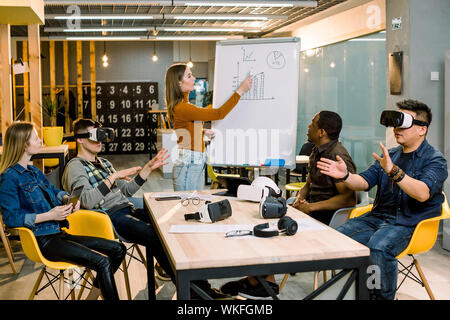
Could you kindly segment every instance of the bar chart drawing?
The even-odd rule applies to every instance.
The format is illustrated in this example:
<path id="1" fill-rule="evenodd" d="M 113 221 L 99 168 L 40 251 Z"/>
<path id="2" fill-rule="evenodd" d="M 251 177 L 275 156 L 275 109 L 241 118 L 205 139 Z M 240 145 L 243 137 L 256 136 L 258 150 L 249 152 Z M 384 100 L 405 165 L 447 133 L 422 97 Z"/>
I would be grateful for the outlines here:
<path id="1" fill-rule="evenodd" d="M 272 100 L 276 98 L 272 97 L 266 97 L 265 92 L 265 72 L 260 72 L 252 75 L 253 83 L 251 89 L 242 96 L 240 100 Z M 237 62 L 237 72 L 233 79 L 233 89 L 236 90 L 240 84 L 243 79 L 240 74 L 240 64 L 241 63 Z"/>

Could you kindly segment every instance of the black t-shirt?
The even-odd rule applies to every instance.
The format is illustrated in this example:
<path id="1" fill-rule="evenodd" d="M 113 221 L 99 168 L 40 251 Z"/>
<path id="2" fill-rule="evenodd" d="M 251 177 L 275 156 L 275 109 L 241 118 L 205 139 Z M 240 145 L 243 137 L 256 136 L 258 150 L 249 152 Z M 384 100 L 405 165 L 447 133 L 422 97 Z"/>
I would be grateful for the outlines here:
<path id="1" fill-rule="evenodd" d="M 397 208 L 400 202 L 399 193 L 400 189 L 396 183 L 392 183 L 387 190 L 380 190 L 380 197 L 382 200 L 373 212 L 377 214 L 392 218 L 396 217 Z M 413 152 L 409 153 L 404 153 L 402 152 L 396 165 L 404 171 L 405 171 L 411 166 L 412 160 Z"/>

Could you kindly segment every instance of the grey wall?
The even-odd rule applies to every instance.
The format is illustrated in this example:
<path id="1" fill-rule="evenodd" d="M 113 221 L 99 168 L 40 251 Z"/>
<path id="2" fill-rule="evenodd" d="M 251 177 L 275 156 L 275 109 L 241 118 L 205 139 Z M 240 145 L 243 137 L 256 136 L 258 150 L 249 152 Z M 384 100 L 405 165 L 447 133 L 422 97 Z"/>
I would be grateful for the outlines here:
<path id="1" fill-rule="evenodd" d="M 446 51 L 450 49 L 450 0 L 430 0 L 426 1 L 416 0 L 410 0 L 410 43 L 410 56 L 411 78 L 410 95 L 427 103 L 433 109 L 433 124 L 427 138 L 444 153 L 444 95 L 445 91 L 444 86 L 444 80 L 445 58 Z M 439 71 L 439 81 L 430 81 L 430 71 Z"/>
<path id="2" fill-rule="evenodd" d="M 386 105 L 388 109 L 395 108 L 395 102 L 408 98 L 416 99 L 426 103 L 433 111 L 433 122 L 429 130 L 427 138 L 432 145 L 444 152 L 444 109 L 444 69 L 445 53 L 450 47 L 450 0 L 386 0 L 386 27 L 387 37 L 386 48 L 387 54 L 398 50 L 403 51 L 403 89 L 401 95 L 390 95 L 389 88 L 389 75 L 387 69 L 386 82 L 387 93 L 386 98 Z M 397 17 L 402 17 L 402 30 L 392 30 L 391 21 Z M 439 71 L 439 81 L 430 81 L 430 75 L 431 71 Z M 387 134 L 388 146 L 394 144 L 395 140 L 391 135 Z"/>

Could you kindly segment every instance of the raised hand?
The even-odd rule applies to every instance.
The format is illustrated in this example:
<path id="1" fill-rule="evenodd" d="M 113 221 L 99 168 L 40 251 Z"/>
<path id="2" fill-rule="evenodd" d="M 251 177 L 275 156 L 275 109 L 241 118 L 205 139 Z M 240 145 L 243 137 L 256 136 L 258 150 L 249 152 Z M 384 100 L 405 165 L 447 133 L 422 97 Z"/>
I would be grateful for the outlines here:
<path id="1" fill-rule="evenodd" d="M 392 170 L 393 166 L 393 163 L 389 155 L 389 153 L 386 147 L 380 142 L 379 144 L 383 154 L 383 158 L 382 158 L 378 155 L 376 153 L 372 153 L 372 156 L 379 162 L 381 166 L 385 171 L 387 173 L 388 173 Z"/>
<path id="2" fill-rule="evenodd" d="M 346 164 L 340 156 L 336 156 L 337 161 L 329 160 L 331 159 L 321 158 L 317 163 L 317 168 L 319 168 L 321 173 L 325 174 L 334 178 L 337 179 L 344 178 L 347 173 L 347 166 Z"/>
<path id="3" fill-rule="evenodd" d="M 152 159 L 145 165 L 147 166 L 152 170 L 154 170 L 158 168 L 163 165 L 167 164 L 169 163 L 165 161 L 171 156 L 169 155 L 167 155 L 168 150 L 164 148 L 162 148 L 153 159 Z"/>
<path id="4" fill-rule="evenodd" d="M 162 148 L 157 154 L 156 156 L 149 161 L 147 163 L 144 167 L 140 172 L 140 176 L 145 180 L 146 180 L 151 172 L 152 171 L 164 165 L 168 164 L 168 163 L 167 159 L 171 156 L 167 154 L 168 150 L 164 148 Z"/>
<path id="5" fill-rule="evenodd" d="M 251 89 L 253 81 L 253 79 L 251 75 L 249 75 L 240 85 L 238 89 L 236 91 L 241 97 L 243 94 Z"/>

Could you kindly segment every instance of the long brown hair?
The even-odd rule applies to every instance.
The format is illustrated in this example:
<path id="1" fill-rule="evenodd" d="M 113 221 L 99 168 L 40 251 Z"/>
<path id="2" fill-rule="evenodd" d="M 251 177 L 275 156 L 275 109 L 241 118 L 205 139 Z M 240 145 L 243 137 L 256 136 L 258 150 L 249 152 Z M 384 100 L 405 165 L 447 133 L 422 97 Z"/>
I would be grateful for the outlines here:
<path id="1" fill-rule="evenodd" d="M 180 102 L 184 100 L 184 94 L 182 91 L 179 83 L 182 79 L 186 70 L 187 65 L 183 63 L 177 63 L 170 66 L 167 71 L 165 77 L 165 100 L 168 111 L 169 118 L 172 122 L 173 120 L 174 107 Z"/>
<path id="2" fill-rule="evenodd" d="M 25 151 L 25 149 L 31 136 L 34 126 L 31 122 L 17 122 L 8 127 L 4 136 L 3 145 L 3 150 L 0 162 L 0 174 L 4 171 L 9 167 L 19 162 Z"/>

